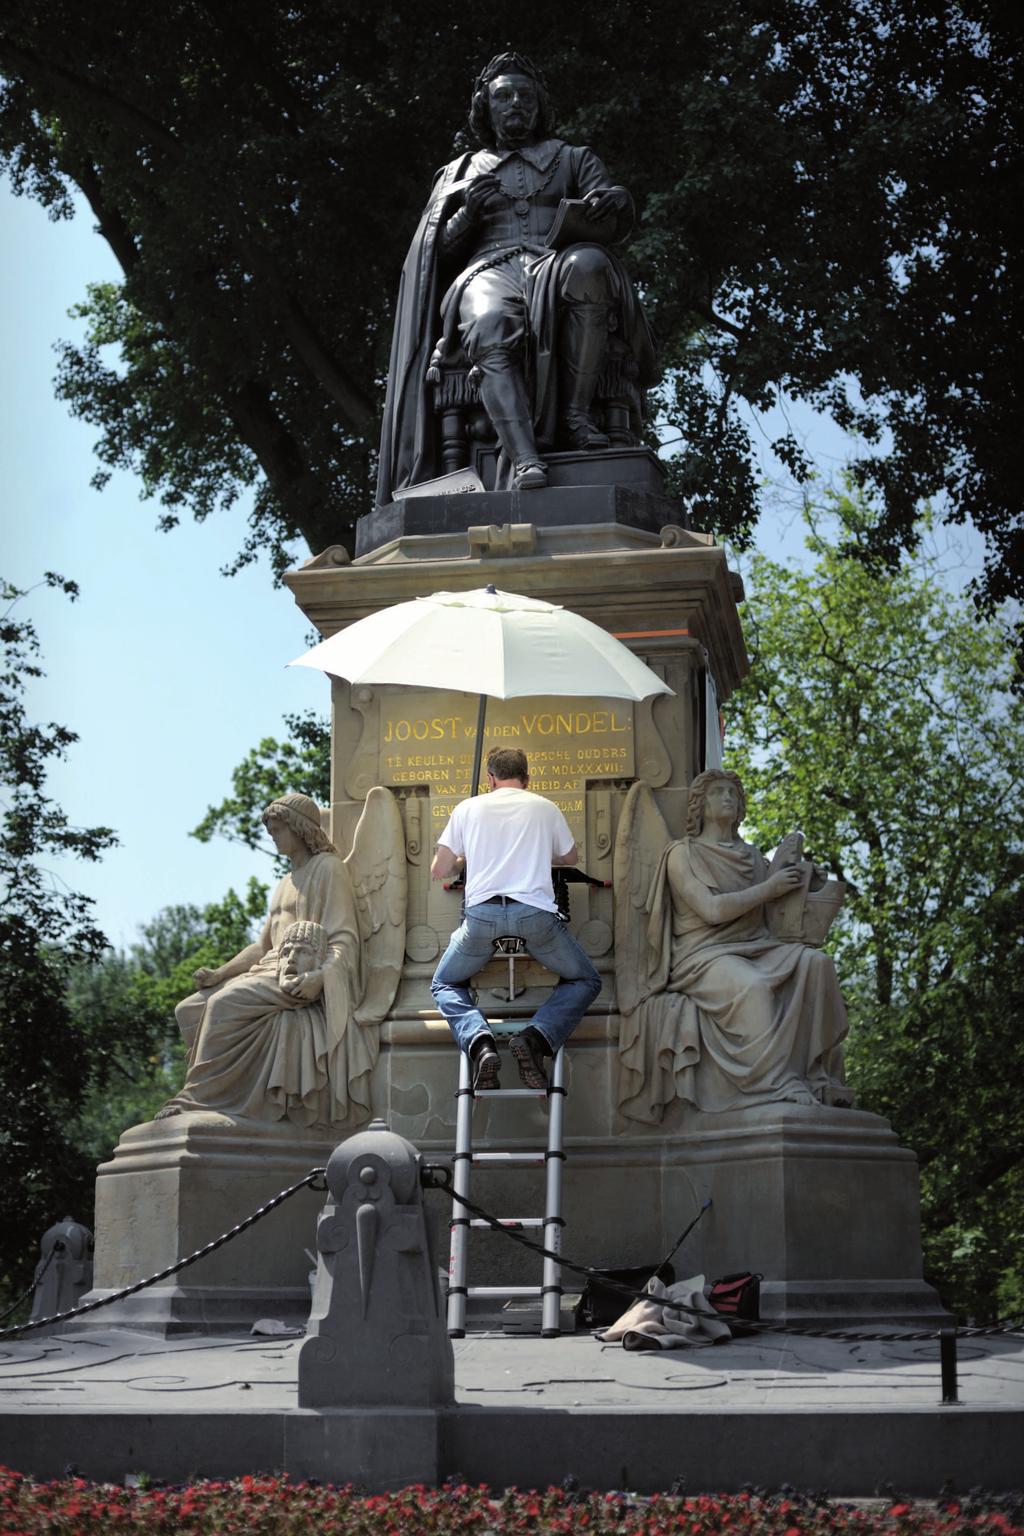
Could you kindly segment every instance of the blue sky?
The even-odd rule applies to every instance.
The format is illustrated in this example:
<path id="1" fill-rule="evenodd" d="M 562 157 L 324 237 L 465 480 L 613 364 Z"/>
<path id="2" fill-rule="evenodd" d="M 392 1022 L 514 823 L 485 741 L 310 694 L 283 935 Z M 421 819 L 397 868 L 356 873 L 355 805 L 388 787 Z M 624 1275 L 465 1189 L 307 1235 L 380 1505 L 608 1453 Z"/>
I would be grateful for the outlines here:
<path id="1" fill-rule="evenodd" d="M 139 500 L 139 484 L 129 475 L 117 473 L 103 492 L 92 490 L 94 428 L 73 419 L 53 395 L 54 343 L 80 333 L 66 311 L 84 297 L 86 282 L 119 276 L 115 262 L 87 216 L 53 225 L 40 206 L 0 185 L 0 381 L 0 464 L 3 468 L 3 574 L 18 587 L 27 588 L 49 568 L 79 582 L 82 597 L 73 605 L 55 591 L 39 590 L 21 605 L 38 625 L 48 677 L 30 691 L 30 717 L 56 719 L 80 733 L 67 762 L 52 769 L 48 790 L 76 823 L 112 825 L 122 842 L 96 865 L 51 861 L 52 877 L 96 898 L 99 925 L 117 945 L 134 939 L 136 926 L 168 903 L 212 901 L 253 874 L 269 877 L 271 859 L 222 842 L 203 844 L 188 836 L 207 808 L 229 790 L 231 769 L 262 736 L 280 735 L 283 712 L 310 706 L 329 709 L 329 681 L 306 669 L 284 669 L 306 646 L 310 627 L 286 589 L 274 590 L 265 563 L 226 580 L 218 572 L 243 543 L 244 508 L 197 525 L 188 517 L 170 534 L 156 531 L 158 506 Z"/>
<path id="2" fill-rule="evenodd" d="M 157 532 L 158 504 L 140 501 L 138 481 L 120 472 L 101 493 L 92 489 L 94 428 L 73 419 L 53 395 L 54 343 L 81 334 L 67 311 L 84 297 L 87 282 L 117 278 L 120 271 L 87 214 L 56 224 L 30 199 L 14 197 L 0 178 L 0 462 L 3 474 L 3 574 L 22 589 L 52 569 L 80 583 L 81 599 L 73 605 L 55 591 L 40 589 L 22 604 L 39 629 L 48 676 L 29 693 L 30 717 L 57 720 L 80 733 L 66 763 L 53 768 L 48 790 L 76 823 L 112 825 L 121 842 L 96 865 L 51 861 L 52 877 L 95 898 L 97 922 L 116 945 L 132 941 L 138 925 L 172 902 L 205 903 L 244 885 L 249 875 L 271 876 L 270 854 L 257 854 L 220 841 L 203 845 L 188 835 L 208 807 L 229 792 L 231 769 L 262 736 L 281 735 L 284 712 L 308 707 L 329 710 L 329 680 L 313 672 L 284 666 L 310 644 L 310 628 L 286 589 L 275 590 L 265 561 L 229 579 L 218 574 L 244 541 L 245 505 L 198 525 L 185 513 L 179 529 Z M 761 524 L 759 544 L 774 557 L 801 554 L 797 496 L 777 491 Z M 829 423 L 800 408 L 791 423 L 826 477 L 837 472 L 851 444 Z M 765 444 L 788 425 L 767 421 L 761 440 Z M 296 564 L 309 553 L 297 544 Z"/>

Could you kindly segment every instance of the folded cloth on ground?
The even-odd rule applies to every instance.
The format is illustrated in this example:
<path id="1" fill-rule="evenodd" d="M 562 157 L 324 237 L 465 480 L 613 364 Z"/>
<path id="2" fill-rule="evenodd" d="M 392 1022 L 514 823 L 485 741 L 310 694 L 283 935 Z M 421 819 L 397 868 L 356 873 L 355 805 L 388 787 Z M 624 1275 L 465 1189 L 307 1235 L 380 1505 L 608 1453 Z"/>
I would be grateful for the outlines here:
<path id="1" fill-rule="evenodd" d="M 731 1338 L 730 1328 L 711 1306 L 704 1294 L 705 1276 L 699 1275 L 667 1285 L 653 1275 L 645 1287 L 646 1296 L 634 1302 L 616 1323 L 596 1336 L 603 1342 L 621 1342 L 626 1350 L 646 1350 L 704 1346 L 723 1342 Z M 674 1302 L 695 1311 L 681 1311 L 672 1307 Z"/>

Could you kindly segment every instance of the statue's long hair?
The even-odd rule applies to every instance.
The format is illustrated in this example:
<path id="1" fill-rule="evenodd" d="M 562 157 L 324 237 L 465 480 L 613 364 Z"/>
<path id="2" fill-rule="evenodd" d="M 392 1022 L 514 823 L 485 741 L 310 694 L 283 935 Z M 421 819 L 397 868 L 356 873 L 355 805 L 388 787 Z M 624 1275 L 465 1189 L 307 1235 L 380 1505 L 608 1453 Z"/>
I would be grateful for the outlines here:
<path id="1" fill-rule="evenodd" d="M 300 794 L 290 793 L 279 797 L 270 803 L 262 813 L 261 820 L 266 827 L 274 819 L 283 820 L 301 839 L 311 854 L 328 851 L 336 853 L 336 849 L 321 827 L 319 807 L 311 797 Z"/>
<path id="2" fill-rule="evenodd" d="M 476 142 L 488 148 L 494 148 L 496 143 L 489 107 L 488 86 L 498 75 L 510 73 L 522 74 L 533 80 L 537 88 L 539 109 L 536 131 L 539 140 L 551 135 L 553 128 L 553 113 L 550 95 L 542 72 L 525 56 L 516 51 L 506 51 L 493 57 L 476 78 L 468 122 L 471 135 Z"/>
<path id="3" fill-rule="evenodd" d="M 734 837 L 746 815 L 747 801 L 741 780 L 735 772 L 710 768 L 700 774 L 691 783 L 688 793 L 686 834 L 690 837 L 697 837 L 703 829 L 705 798 L 708 790 L 714 782 L 725 781 L 731 783 L 736 789 L 738 797 L 738 814 L 732 829 Z"/>

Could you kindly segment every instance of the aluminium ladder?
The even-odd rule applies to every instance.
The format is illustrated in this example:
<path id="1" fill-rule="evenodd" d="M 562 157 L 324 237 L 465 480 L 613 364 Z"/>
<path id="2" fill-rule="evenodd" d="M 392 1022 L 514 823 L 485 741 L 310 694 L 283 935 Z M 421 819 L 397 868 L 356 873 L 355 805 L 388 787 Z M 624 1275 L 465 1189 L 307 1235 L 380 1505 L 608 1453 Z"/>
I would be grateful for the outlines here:
<path id="1" fill-rule="evenodd" d="M 501 1218 L 502 1225 L 516 1230 L 533 1229 L 541 1231 L 543 1246 L 556 1252 L 561 1248 L 562 1214 L 563 1117 L 565 1093 L 564 1047 L 553 1058 L 548 1089 L 508 1088 L 473 1090 L 469 1055 L 461 1050 L 456 1125 L 456 1142 L 452 1184 L 453 1194 L 469 1198 L 470 1173 L 473 1166 L 545 1167 L 545 1211 L 543 1217 Z M 545 1257 L 540 1286 L 467 1286 L 468 1240 L 471 1229 L 495 1230 L 484 1219 L 471 1217 L 458 1200 L 453 1198 L 447 1320 L 450 1337 L 465 1337 L 467 1302 L 470 1297 L 541 1298 L 541 1337 L 554 1337 L 560 1335 L 561 1267 L 556 1259 Z M 476 1100 L 504 1098 L 546 1098 L 548 1102 L 548 1135 L 545 1149 L 524 1151 L 474 1151 L 472 1118 Z M 497 1038 L 520 1030 L 522 1020 L 490 1023 L 491 1031 Z M 510 991 L 512 966 L 510 957 Z"/>

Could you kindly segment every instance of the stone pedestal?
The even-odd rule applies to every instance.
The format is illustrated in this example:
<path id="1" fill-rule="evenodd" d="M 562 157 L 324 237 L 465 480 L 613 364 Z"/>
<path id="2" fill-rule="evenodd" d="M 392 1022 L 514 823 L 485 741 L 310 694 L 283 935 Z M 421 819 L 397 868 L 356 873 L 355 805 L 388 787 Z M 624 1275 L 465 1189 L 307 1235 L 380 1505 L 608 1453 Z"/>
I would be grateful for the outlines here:
<path id="1" fill-rule="evenodd" d="M 684 831 L 687 786 L 704 765 L 706 674 L 710 669 L 720 701 L 727 699 L 747 668 L 736 607 L 741 588 L 712 539 L 676 523 L 646 454 L 638 449 L 613 483 L 550 487 L 546 491 L 409 498 L 362 520 L 356 562 L 331 549 L 285 579 L 303 610 L 325 636 L 382 607 L 435 591 L 496 587 L 565 604 L 621 638 L 667 681 L 676 694 L 639 705 L 550 697 L 489 703 L 486 747 L 504 741 L 528 751 L 534 788 L 561 805 L 577 838 L 584 870 L 610 883 L 616 830 L 627 790 L 637 777 L 648 781 L 672 836 Z M 611 1268 L 659 1261 L 708 1195 L 715 1202 L 677 1260 L 686 1273 L 761 1270 L 765 1315 L 810 1321 L 933 1321 L 944 1314 L 921 1276 L 916 1160 L 880 1118 L 858 1112 L 782 1105 L 707 1116 L 674 1102 L 657 1128 L 625 1120 L 618 1112 L 617 1016 L 611 889 L 571 887 L 572 926 L 604 979 L 603 990 L 569 1046 L 563 1250 L 569 1257 Z M 454 1142 L 457 1066 L 448 1029 L 433 1007 L 428 980 L 460 913 L 460 898 L 428 881 L 432 849 L 454 803 L 469 793 L 476 701 L 438 689 L 356 688 L 333 682 L 332 828 L 336 844 L 347 846 L 363 800 L 373 783 L 390 784 L 399 800 L 406 830 L 409 892 L 406 964 L 372 1084 L 373 1111 L 430 1159 L 450 1158 Z M 495 1151 L 544 1142 L 545 1109 L 529 1101 L 496 1102 L 475 1109 L 477 1131 Z M 471 1234 L 470 1284 L 539 1283 L 539 1262 L 494 1233 Z M 472 1198 L 498 1216 L 540 1213 L 542 1180 L 531 1172 L 482 1170 L 473 1177 Z M 528 1020 L 554 978 L 534 963 L 522 968 L 523 992 L 509 1002 L 507 968 L 495 962 L 479 980 L 484 1011 Z M 445 1251 L 450 1204 L 435 1193 L 426 1198 L 435 1250 Z M 504 1081 L 516 1081 L 512 1060 L 503 1054 Z M 584 1284 L 565 1272 L 566 1289 Z"/>
<path id="2" fill-rule="evenodd" d="M 123 1135 L 111 1161 L 99 1167 L 96 1190 L 96 1254 L 94 1289 L 84 1301 L 108 1294 L 167 1267 L 236 1225 L 277 1193 L 327 1161 L 340 1136 L 313 1136 L 285 1122 L 265 1125 L 212 1113 L 190 1113 L 134 1127 Z M 305 1188 L 242 1234 L 169 1280 L 96 1312 L 88 1321 L 99 1327 L 117 1326 L 164 1333 L 244 1329 L 263 1316 L 301 1325 L 309 1315 L 316 1223 L 325 1195 Z"/>

